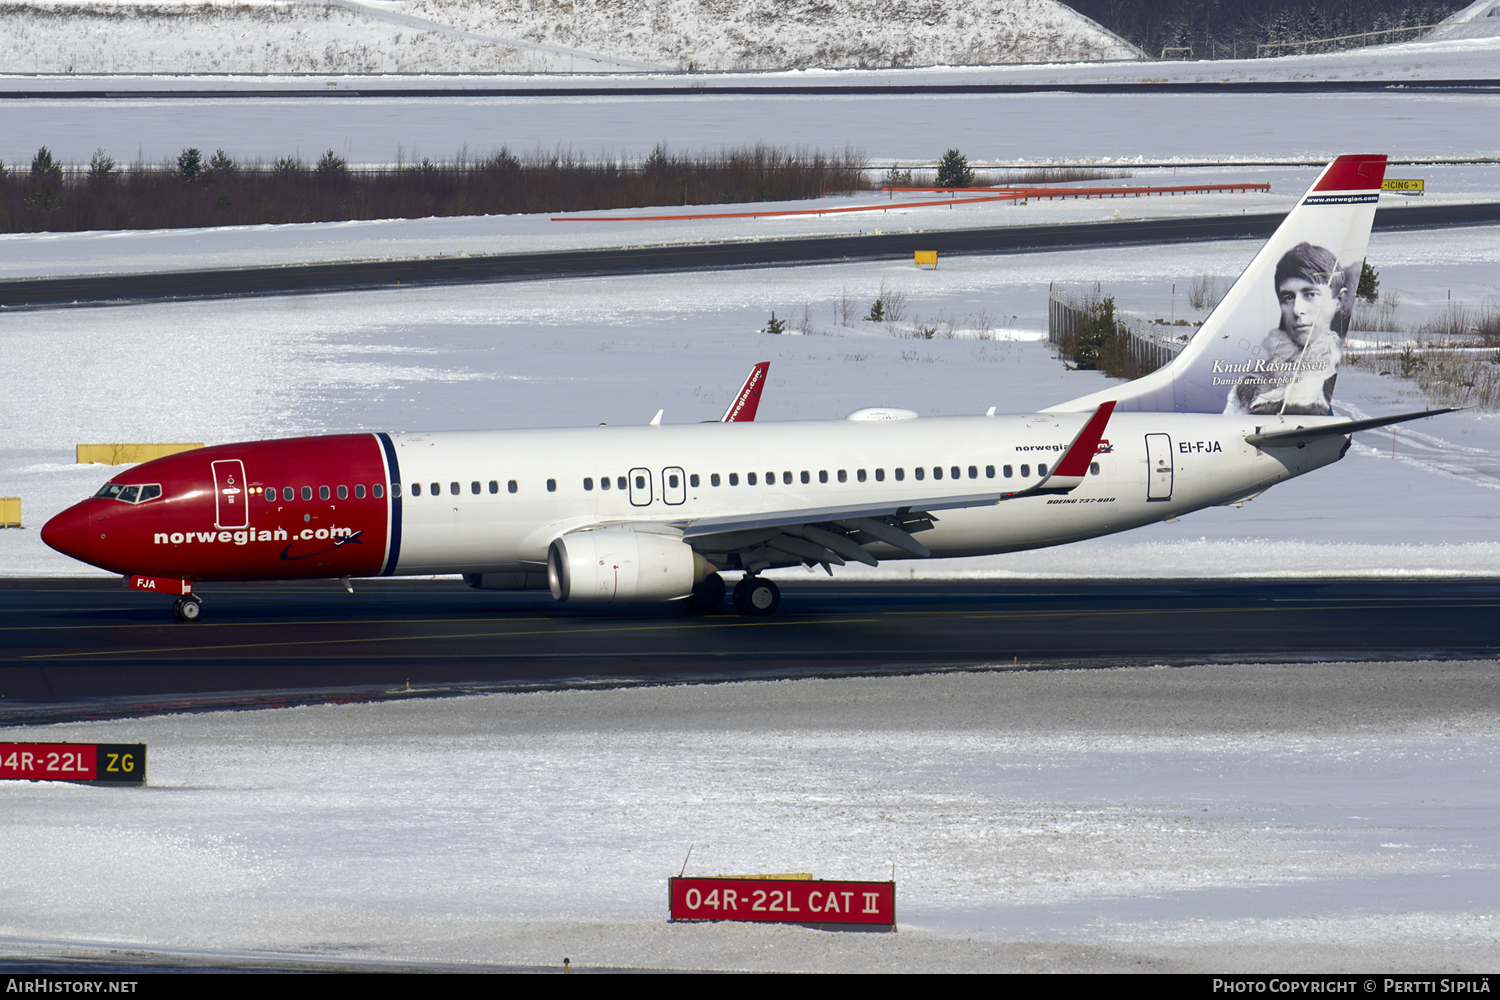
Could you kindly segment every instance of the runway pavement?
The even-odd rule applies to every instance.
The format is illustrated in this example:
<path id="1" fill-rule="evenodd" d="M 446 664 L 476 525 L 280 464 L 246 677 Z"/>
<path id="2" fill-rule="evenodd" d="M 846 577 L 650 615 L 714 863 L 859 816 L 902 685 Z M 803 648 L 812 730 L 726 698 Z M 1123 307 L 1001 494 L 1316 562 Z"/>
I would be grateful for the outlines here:
<path id="1" fill-rule="evenodd" d="M 1228 662 L 1489 658 L 1500 653 L 1500 580 L 1297 580 L 979 581 L 891 583 L 788 582 L 779 614 L 767 619 L 740 617 L 729 604 L 715 614 L 695 616 L 679 605 L 616 607 L 555 604 L 546 593 L 477 592 L 449 579 L 356 581 L 353 596 L 334 583 L 204 585 L 204 617 L 196 624 L 178 624 L 162 597 L 125 591 L 116 580 L 11 580 L 0 582 L 0 724 L 233 706 L 458 694 L 476 690 L 508 690 L 756 678 L 869 675 L 980 668 L 1054 668 Z"/>
<path id="2" fill-rule="evenodd" d="M 424 258 L 0 280 L 0 309 L 343 291 L 406 285 L 433 285 L 796 265 L 835 261 L 909 258 L 914 250 L 936 250 L 941 256 L 999 254 L 1268 237 L 1286 216 L 1280 212 L 1250 216 L 1220 216 L 943 230 L 875 235 L 820 237 L 430 258 Z M 1464 205 L 1404 206 L 1377 210 L 1375 230 L 1500 224 L 1500 202 Z"/>

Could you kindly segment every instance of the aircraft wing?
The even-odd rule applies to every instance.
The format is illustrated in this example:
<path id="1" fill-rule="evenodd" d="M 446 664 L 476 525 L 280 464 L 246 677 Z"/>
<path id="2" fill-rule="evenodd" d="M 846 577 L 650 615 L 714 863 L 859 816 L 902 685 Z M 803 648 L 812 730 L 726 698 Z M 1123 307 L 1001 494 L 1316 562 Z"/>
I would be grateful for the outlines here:
<path id="1" fill-rule="evenodd" d="M 1047 478 L 1024 490 L 962 494 L 869 504 L 852 504 L 710 516 L 677 522 L 685 537 L 698 551 L 736 552 L 753 564 L 799 561 L 812 565 L 843 564 L 850 559 L 872 565 L 879 564 L 862 546 L 879 540 L 921 558 L 932 555 L 912 534 L 933 526 L 933 511 L 989 506 L 1028 496 L 1066 494 L 1081 484 L 1096 453 L 1115 403 L 1103 403 L 1080 429 Z"/>

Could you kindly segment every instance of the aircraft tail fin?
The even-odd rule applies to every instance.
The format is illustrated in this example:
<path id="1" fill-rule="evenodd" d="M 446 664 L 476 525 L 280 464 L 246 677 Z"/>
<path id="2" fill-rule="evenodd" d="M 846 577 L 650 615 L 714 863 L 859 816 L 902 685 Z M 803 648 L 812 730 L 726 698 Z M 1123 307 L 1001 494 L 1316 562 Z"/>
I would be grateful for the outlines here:
<path id="1" fill-rule="evenodd" d="M 737 422 L 754 421 L 769 366 L 769 362 L 760 362 L 753 367 L 749 376 L 721 418 L 721 422 Z"/>
<path id="2" fill-rule="evenodd" d="M 1386 165 L 1385 155 L 1344 155 L 1330 163 L 1243 272 L 1192 339 L 1171 364 L 1124 386 L 1117 385 L 1048 409 L 1068 412 L 1092 409 L 1105 400 L 1116 400 L 1119 411 L 1330 415 L 1332 395 Z"/>

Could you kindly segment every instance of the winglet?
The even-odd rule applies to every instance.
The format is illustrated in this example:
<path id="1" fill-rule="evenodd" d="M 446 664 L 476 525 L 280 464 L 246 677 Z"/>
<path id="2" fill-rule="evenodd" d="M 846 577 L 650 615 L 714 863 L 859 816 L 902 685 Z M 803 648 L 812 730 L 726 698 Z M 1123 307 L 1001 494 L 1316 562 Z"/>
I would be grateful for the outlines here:
<path id="1" fill-rule="evenodd" d="M 762 362 L 755 365 L 739 392 L 721 418 L 721 422 L 741 422 L 754 421 L 770 362 Z"/>
<path id="2" fill-rule="evenodd" d="M 1067 493 L 1081 484 L 1097 454 L 1108 422 L 1115 406 L 1116 401 L 1107 401 L 1102 403 L 1075 437 L 1069 447 L 1053 468 L 1050 475 L 1031 492 Z"/>

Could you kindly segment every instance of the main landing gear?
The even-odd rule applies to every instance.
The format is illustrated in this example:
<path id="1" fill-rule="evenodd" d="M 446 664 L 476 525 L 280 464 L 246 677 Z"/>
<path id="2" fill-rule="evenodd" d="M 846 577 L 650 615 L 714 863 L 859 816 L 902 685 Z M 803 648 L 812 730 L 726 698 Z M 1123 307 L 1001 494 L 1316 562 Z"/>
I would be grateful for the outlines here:
<path id="1" fill-rule="evenodd" d="M 767 579 L 748 575 L 735 586 L 733 597 L 735 606 L 741 614 L 753 616 L 769 616 L 777 610 L 781 599 L 779 589 L 775 583 Z"/>
<path id="2" fill-rule="evenodd" d="M 747 576 L 736 584 L 733 593 L 734 606 L 742 614 L 752 616 L 769 616 L 776 611 L 780 603 L 780 590 L 774 582 L 754 576 Z M 708 576 L 694 587 L 686 602 L 689 608 L 700 613 L 709 612 L 720 606 L 726 595 L 727 588 L 723 578 L 716 573 Z"/>
<path id="3" fill-rule="evenodd" d="M 177 598 L 172 607 L 174 616 L 181 622 L 189 623 L 197 620 L 201 613 L 201 600 L 194 594 Z"/>

